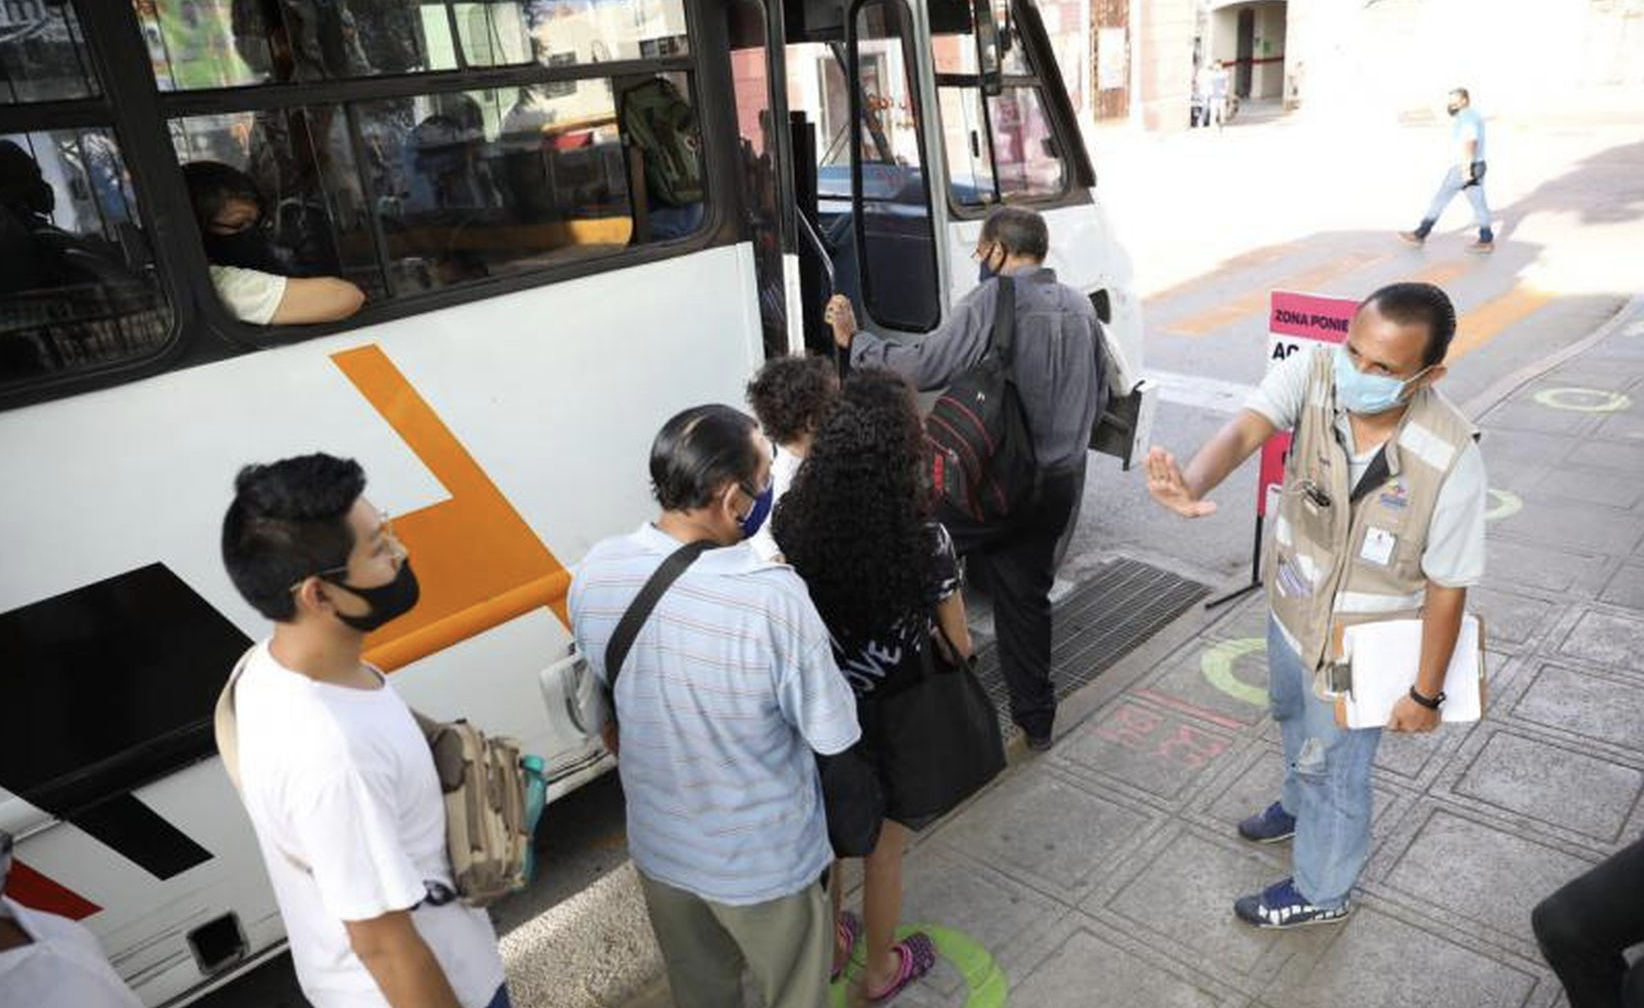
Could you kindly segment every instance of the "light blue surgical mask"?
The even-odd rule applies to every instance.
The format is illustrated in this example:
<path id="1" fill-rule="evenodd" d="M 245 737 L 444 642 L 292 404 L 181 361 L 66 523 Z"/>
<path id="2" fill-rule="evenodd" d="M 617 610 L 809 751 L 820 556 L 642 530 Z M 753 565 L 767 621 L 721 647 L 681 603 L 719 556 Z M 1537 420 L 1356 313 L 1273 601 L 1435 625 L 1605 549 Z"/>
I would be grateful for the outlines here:
<path id="1" fill-rule="evenodd" d="M 1337 346 L 1334 364 L 1334 374 L 1337 403 L 1349 412 L 1364 415 L 1380 414 L 1394 408 L 1400 404 L 1408 387 L 1431 368 L 1424 368 L 1409 379 L 1364 373 L 1353 365 L 1346 346 Z"/>

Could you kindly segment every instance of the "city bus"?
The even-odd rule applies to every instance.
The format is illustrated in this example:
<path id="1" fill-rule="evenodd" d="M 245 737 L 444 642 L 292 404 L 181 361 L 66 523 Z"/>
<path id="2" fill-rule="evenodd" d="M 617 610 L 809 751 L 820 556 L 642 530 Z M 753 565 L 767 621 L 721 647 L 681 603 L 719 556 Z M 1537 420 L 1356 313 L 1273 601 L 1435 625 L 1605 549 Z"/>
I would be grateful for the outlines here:
<path id="1" fill-rule="evenodd" d="M 821 307 L 834 291 L 850 295 L 865 326 L 910 341 L 930 333 L 978 280 L 970 255 L 987 211 L 1002 203 L 1032 206 L 1048 217 L 1059 278 L 1088 293 L 1104 325 L 1112 401 L 1091 444 L 1128 462 L 1145 443 L 1154 396 L 1141 377 L 1141 322 L 1127 259 L 1105 221 L 1088 152 L 1033 0 L 11 0 L 0 5 L 0 825 L 19 840 L 8 896 L 85 922 L 146 1006 L 186 1003 L 282 949 L 284 932 L 246 819 L 215 756 L 209 714 L 230 666 L 267 625 L 233 590 L 218 555 L 219 524 L 240 466 L 318 450 L 359 459 L 420 571 L 421 605 L 368 639 L 368 653 L 415 706 L 518 737 L 547 760 L 557 798 L 612 766 L 582 714 L 592 683 L 571 653 L 564 598 L 573 566 L 593 542 L 646 520 L 648 442 L 665 417 L 700 401 L 741 402 L 748 375 L 771 354 L 830 352 Z M 210 230 L 199 226 L 184 167 L 198 161 L 225 164 L 253 184 L 258 218 L 248 233 L 275 273 L 343 278 L 364 293 L 364 308 L 341 322 L 263 325 L 221 295 Z"/>

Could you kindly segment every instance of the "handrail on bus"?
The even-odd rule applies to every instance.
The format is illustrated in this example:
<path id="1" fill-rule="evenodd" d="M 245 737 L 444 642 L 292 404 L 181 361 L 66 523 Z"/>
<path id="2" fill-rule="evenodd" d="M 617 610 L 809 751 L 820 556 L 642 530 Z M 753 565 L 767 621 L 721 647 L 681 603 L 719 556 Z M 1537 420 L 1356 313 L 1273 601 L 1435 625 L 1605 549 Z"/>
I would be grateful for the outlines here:
<path id="1" fill-rule="evenodd" d="M 802 212 L 797 212 L 793 215 L 799 221 L 801 234 L 813 247 L 821 263 L 828 282 L 830 295 L 838 290 L 834 267 L 823 240 L 807 216 Z"/>

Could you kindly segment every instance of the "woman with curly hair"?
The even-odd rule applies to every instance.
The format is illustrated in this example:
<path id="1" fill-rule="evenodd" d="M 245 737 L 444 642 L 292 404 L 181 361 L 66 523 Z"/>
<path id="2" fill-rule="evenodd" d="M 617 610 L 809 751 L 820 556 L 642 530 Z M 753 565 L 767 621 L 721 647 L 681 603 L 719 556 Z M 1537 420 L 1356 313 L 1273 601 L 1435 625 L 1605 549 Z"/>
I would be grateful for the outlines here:
<path id="1" fill-rule="evenodd" d="M 775 446 L 772 468 L 774 502 L 783 498 L 809 449 L 821 421 L 839 395 L 840 384 L 833 362 L 821 357 L 782 356 L 770 359 L 746 386 L 746 397 L 766 435 Z M 750 541 L 762 560 L 780 559 L 768 521 Z"/>
<path id="2" fill-rule="evenodd" d="M 968 658 L 972 650 L 961 592 L 958 561 L 946 530 L 929 516 L 932 496 L 925 480 L 923 431 L 912 390 L 900 377 L 880 369 L 852 373 L 838 402 L 817 433 L 809 455 L 775 513 L 773 532 L 786 560 L 803 578 L 832 638 L 836 661 L 856 692 L 863 753 L 887 782 L 896 755 L 881 699 L 923 679 L 926 649 L 946 640 L 948 658 Z M 868 953 L 862 983 L 869 1001 L 888 999 L 927 972 L 936 961 L 930 936 L 918 931 L 899 942 L 893 941 L 901 907 L 903 850 L 910 835 L 944 813 L 898 807 L 897 795 L 888 787 L 886 817 L 876 849 L 864 859 L 864 919 Z M 843 968 L 864 925 L 849 914 L 837 913 L 836 976 Z M 834 885 L 837 908 L 843 886 Z"/>

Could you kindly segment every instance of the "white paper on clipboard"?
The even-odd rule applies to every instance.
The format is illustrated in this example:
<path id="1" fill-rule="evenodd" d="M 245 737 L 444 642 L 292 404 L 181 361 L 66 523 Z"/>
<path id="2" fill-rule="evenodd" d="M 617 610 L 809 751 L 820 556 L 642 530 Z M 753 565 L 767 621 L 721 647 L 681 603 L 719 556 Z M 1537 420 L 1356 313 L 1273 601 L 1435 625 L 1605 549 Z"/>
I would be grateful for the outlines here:
<path id="1" fill-rule="evenodd" d="M 1415 684 L 1420 663 L 1423 623 L 1420 619 L 1400 619 L 1357 624 L 1343 630 L 1343 653 L 1351 667 L 1352 688 L 1337 700 L 1337 721 L 1348 728 L 1384 727 L 1389 722 L 1394 704 Z M 1441 709 L 1442 723 L 1477 722 L 1482 716 L 1485 697 L 1483 635 L 1482 624 L 1474 614 L 1465 615 L 1443 687 L 1447 698 Z"/>

